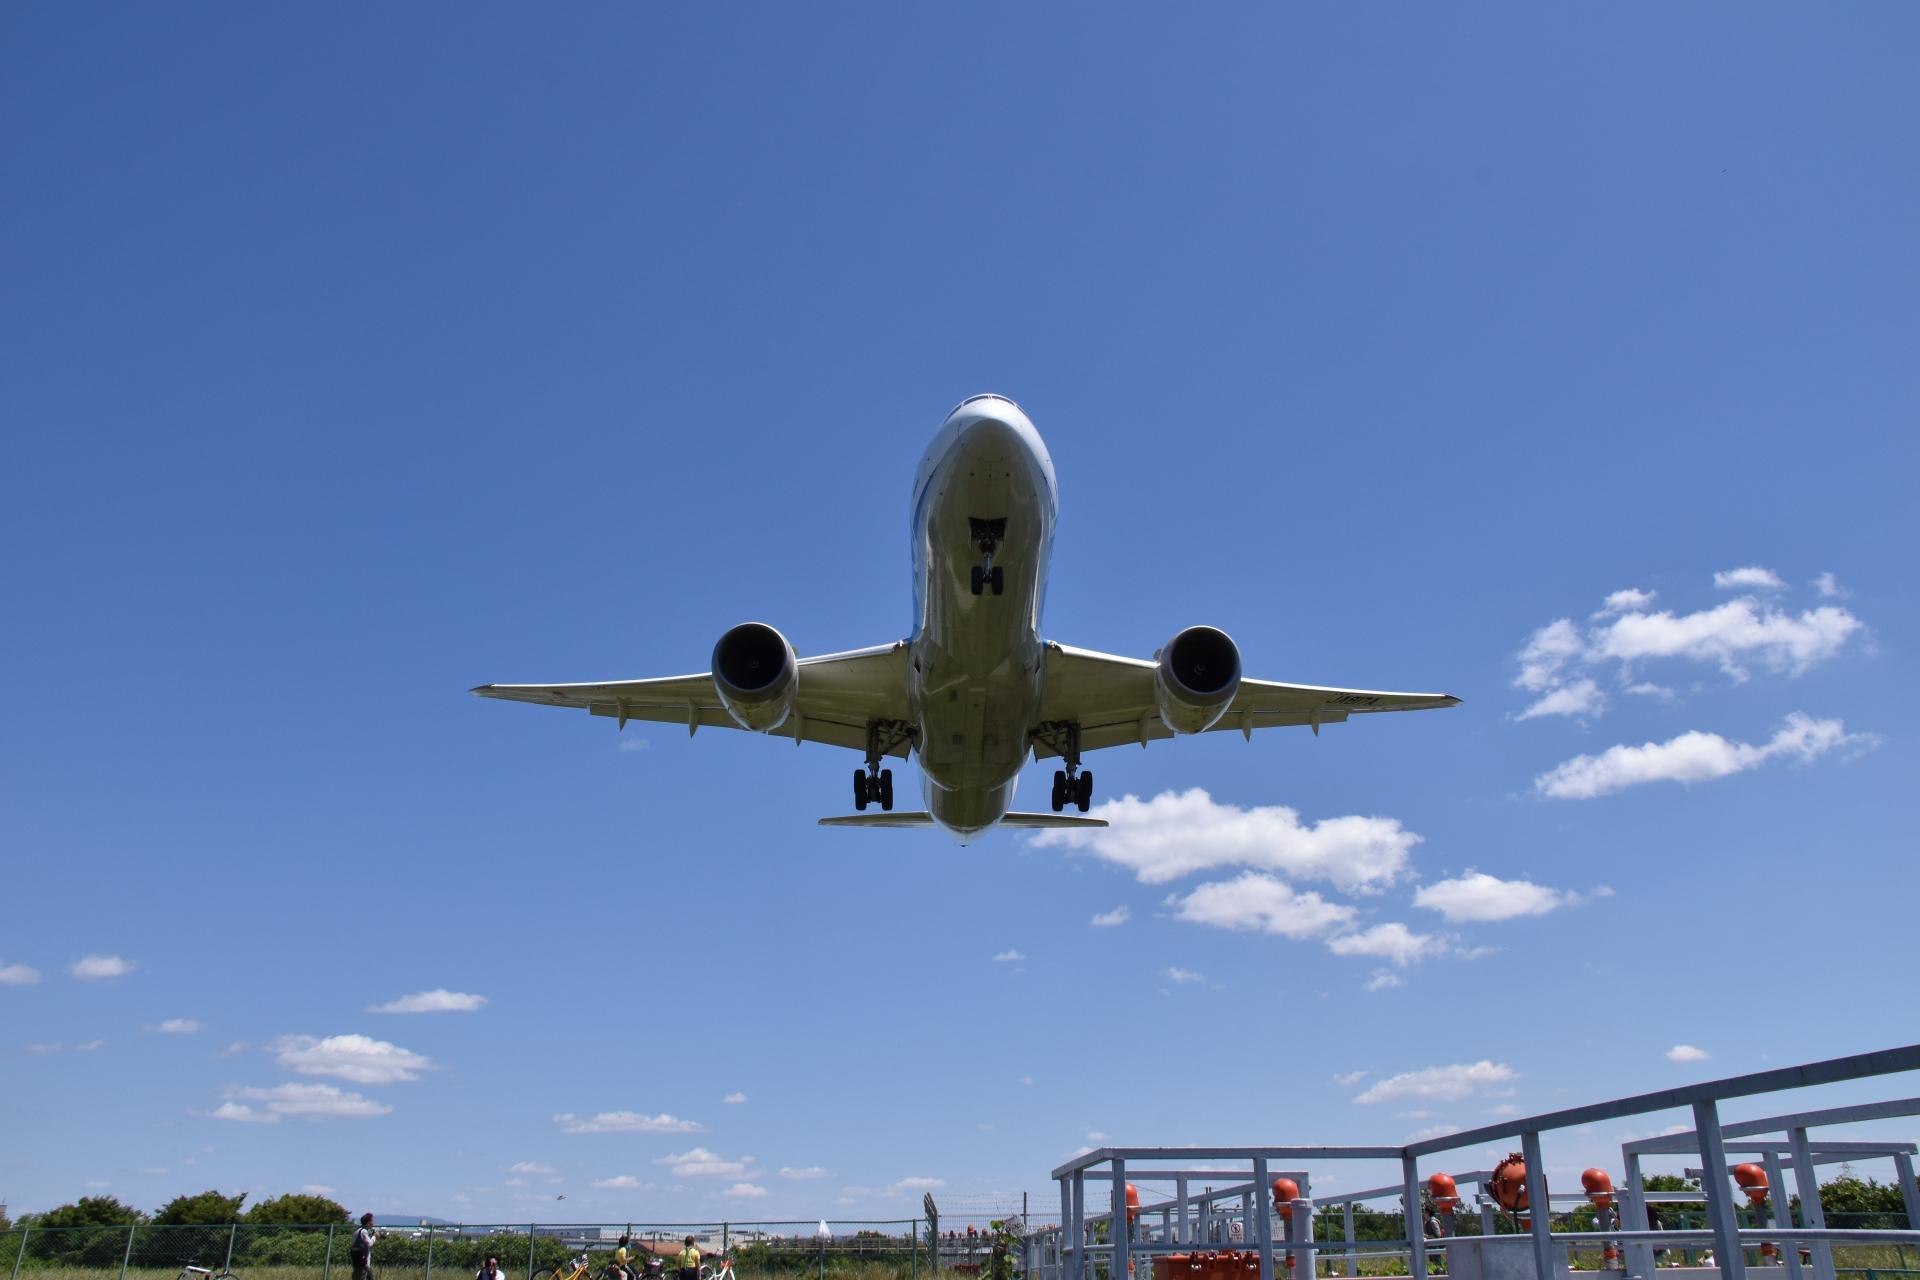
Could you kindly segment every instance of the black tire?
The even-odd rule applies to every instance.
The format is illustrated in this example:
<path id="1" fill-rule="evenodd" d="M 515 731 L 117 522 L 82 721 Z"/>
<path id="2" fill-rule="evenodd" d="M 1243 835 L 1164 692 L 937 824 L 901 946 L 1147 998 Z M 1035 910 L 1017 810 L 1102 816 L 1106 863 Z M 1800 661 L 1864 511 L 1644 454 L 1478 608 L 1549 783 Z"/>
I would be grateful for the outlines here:
<path id="1" fill-rule="evenodd" d="M 995 565 L 989 575 L 992 594 L 997 597 L 1003 595 L 1004 581 L 1004 574 L 1003 567 Z"/>
<path id="2" fill-rule="evenodd" d="M 975 597 L 983 594 L 985 579 L 985 570 L 980 566 L 976 565 L 971 568 L 970 579 L 971 592 Z"/>
<path id="3" fill-rule="evenodd" d="M 1089 771 L 1082 771 L 1079 776 L 1075 788 L 1075 803 L 1079 811 L 1083 813 L 1087 812 L 1090 806 L 1093 788 L 1093 774 Z"/>
<path id="4" fill-rule="evenodd" d="M 894 803 L 893 778 L 891 769 L 885 769 L 880 772 L 879 779 L 878 797 L 881 809 L 885 811 L 892 811 Z"/>
<path id="5" fill-rule="evenodd" d="M 856 809 L 860 811 L 865 811 L 869 802 L 869 790 L 867 776 L 864 770 L 856 769 L 854 773 L 854 801 Z"/>
<path id="6" fill-rule="evenodd" d="M 1057 770 L 1054 775 L 1051 796 L 1051 809 L 1057 813 L 1062 811 L 1065 805 L 1067 784 L 1065 772 Z"/>

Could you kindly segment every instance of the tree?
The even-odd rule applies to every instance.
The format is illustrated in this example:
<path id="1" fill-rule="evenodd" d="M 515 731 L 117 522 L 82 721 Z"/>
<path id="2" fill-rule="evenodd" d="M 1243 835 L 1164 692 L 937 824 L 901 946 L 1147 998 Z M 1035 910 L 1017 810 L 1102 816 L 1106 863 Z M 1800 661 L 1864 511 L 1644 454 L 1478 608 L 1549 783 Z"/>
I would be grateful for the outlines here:
<path id="1" fill-rule="evenodd" d="M 348 1223 L 350 1219 L 347 1208 L 329 1198 L 317 1195 L 291 1193 L 261 1201 L 246 1213 L 244 1220 L 250 1224 L 271 1225 L 318 1225 L 332 1223 Z"/>
<path id="2" fill-rule="evenodd" d="M 230 1197 L 211 1189 L 198 1194 L 177 1196 L 156 1212 L 152 1221 L 157 1225 L 224 1225 L 236 1222 L 240 1219 L 242 1205 L 247 1196 L 246 1192 Z"/>
<path id="3" fill-rule="evenodd" d="M 144 1221 L 147 1217 L 142 1211 L 122 1203 L 112 1196 L 88 1196 L 36 1216 L 33 1226 L 40 1228 L 77 1227 L 127 1225 Z"/>

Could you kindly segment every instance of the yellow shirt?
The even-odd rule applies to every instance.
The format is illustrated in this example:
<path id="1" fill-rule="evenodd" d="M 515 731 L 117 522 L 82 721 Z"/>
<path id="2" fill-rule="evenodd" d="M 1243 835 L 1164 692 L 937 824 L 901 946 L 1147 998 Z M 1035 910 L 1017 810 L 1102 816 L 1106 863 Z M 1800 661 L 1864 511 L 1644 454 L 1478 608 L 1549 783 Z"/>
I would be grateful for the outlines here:
<path id="1" fill-rule="evenodd" d="M 701 1258 L 700 1252 L 696 1247 L 688 1246 L 681 1251 L 676 1257 L 677 1268 L 697 1270 L 700 1264 Z"/>
<path id="2" fill-rule="evenodd" d="M 613 1255 L 613 1260 L 616 1265 L 623 1267 L 627 1266 L 628 1258 L 628 1254 L 625 1247 L 617 1247 Z"/>

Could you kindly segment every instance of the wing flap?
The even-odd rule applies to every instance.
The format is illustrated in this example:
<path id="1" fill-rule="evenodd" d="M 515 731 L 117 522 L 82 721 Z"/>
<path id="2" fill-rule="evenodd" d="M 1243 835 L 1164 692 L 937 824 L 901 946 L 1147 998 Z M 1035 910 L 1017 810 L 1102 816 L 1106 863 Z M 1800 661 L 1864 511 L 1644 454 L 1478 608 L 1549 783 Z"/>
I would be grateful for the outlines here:
<path id="1" fill-rule="evenodd" d="M 932 815 L 924 811 L 901 811 L 897 812 L 862 813 L 824 817 L 818 820 L 818 825 L 832 827 L 892 828 L 923 828 L 935 825 Z M 1014 828 L 1105 828 L 1110 824 L 1105 820 L 1076 815 L 1029 812 L 1009 812 L 995 825 Z"/>

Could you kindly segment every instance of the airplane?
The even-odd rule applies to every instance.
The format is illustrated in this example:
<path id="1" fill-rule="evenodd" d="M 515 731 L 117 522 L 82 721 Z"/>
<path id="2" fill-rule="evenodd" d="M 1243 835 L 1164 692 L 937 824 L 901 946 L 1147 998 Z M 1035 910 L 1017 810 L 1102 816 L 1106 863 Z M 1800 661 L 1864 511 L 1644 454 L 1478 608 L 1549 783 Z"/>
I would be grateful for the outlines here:
<path id="1" fill-rule="evenodd" d="M 1183 628 L 1150 660 L 1111 655 L 1042 638 L 1041 616 L 1059 505 L 1053 460 L 1027 414 L 1006 397 L 984 393 L 964 400 L 946 418 L 917 469 L 911 511 L 913 630 L 907 638 L 875 647 L 800 659 L 775 627 L 750 620 L 725 631 L 714 646 L 709 673 L 600 683 L 483 685 L 470 691 L 483 697 L 583 709 L 624 726 L 632 720 L 739 729 L 861 751 L 866 765 L 853 771 L 854 814 L 822 818 L 822 826 L 940 827 L 965 844 L 994 827 L 1102 827 L 1105 820 L 1089 817 L 1094 774 L 1081 766 L 1086 752 L 1204 732 L 1306 726 L 1314 733 L 1351 715 L 1451 707 L 1461 700 L 1448 694 L 1371 691 L 1244 679 L 1238 646 L 1222 630 L 1202 625 Z M 1049 813 L 1011 811 L 1018 776 L 1029 755 L 1037 762 L 1057 757 Z M 884 762 L 918 757 L 925 811 L 894 812 L 893 772 Z"/>

